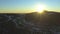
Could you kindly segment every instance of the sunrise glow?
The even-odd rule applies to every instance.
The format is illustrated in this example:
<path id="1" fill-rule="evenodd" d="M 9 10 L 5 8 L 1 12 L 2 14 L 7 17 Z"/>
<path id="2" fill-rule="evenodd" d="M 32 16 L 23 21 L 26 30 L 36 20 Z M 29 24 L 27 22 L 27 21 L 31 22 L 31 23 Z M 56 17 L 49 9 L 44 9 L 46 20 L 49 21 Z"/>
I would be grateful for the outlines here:
<path id="1" fill-rule="evenodd" d="M 35 8 L 37 9 L 34 10 L 40 13 L 44 11 L 42 10 L 45 10 L 46 6 L 42 4 L 37 4 Z"/>

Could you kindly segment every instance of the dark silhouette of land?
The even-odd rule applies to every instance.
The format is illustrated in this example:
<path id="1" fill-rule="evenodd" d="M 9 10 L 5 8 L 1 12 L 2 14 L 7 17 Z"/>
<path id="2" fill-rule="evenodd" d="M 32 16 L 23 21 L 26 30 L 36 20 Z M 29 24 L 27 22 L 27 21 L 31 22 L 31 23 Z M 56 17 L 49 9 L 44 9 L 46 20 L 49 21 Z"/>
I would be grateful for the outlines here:
<path id="1" fill-rule="evenodd" d="M 51 11 L 45 11 L 41 14 L 40 14 L 36 12 L 25 14 L 7 14 L 9 13 L 4 14 L 0 13 L 0 34 L 60 34 L 59 31 L 60 33 L 60 13 Z"/>

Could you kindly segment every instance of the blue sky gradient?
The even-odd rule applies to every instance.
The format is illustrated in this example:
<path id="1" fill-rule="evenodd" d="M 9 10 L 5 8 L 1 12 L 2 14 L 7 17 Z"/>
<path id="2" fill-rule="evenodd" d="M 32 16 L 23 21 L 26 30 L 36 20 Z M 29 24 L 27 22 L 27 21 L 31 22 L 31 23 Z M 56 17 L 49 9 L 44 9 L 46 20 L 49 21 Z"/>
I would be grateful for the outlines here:
<path id="1" fill-rule="evenodd" d="M 46 11 L 47 10 L 51 10 L 58 11 L 59 13 L 60 9 L 60 0 L 0 0 L 0 12 L 5 12 L 3 11 L 9 12 L 13 12 L 11 11 L 15 12 L 19 11 L 17 12 L 27 12 L 27 9 L 29 11 L 35 9 L 33 8 L 36 3 L 42 3 L 47 5 Z"/>

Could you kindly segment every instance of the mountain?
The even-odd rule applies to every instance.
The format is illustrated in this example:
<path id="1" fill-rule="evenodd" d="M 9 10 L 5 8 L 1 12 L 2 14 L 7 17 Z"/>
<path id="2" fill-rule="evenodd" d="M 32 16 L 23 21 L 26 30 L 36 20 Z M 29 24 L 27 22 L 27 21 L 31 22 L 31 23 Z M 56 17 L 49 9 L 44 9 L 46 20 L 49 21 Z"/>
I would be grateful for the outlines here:
<path id="1" fill-rule="evenodd" d="M 34 27 L 40 28 L 39 29 L 39 30 L 46 33 L 46 30 L 48 34 L 48 30 L 50 34 L 52 34 L 52 32 L 55 33 L 57 33 L 55 31 L 60 32 L 60 13 L 52 11 L 44 11 L 43 13 L 39 14 L 37 12 L 33 13 L 33 15 L 30 14 L 26 15 L 26 19 L 25 17 L 26 20 L 31 22 L 35 24 L 36 25 L 38 25 Z M 54 32 L 53 32 L 53 31 L 54 31 Z"/>
<path id="2" fill-rule="evenodd" d="M 40 14 L 37 12 L 30 13 L 24 14 L 10 14 L 4 13 L 6 14 L 0 14 L 0 30 L 1 34 L 56 34 L 54 33 L 60 32 L 60 13 L 51 11 L 44 11 L 44 12 Z M 60 33 L 59 33 L 59 34 L 60 34 Z"/>

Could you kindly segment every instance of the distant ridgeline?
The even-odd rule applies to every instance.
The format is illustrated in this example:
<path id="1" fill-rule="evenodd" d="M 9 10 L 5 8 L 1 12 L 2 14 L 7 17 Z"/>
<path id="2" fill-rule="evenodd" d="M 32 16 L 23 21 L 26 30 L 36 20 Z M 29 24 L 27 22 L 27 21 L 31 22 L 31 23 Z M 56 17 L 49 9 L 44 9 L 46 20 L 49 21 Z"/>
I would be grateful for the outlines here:
<path id="1" fill-rule="evenodd" d="M 57 32 L 60 32 L 60 13 L 51 11 L 45 11 L 41 14 L 40 14 L 36 12 L 31 13 L 27 14 L 0 14 L 0 33 L 3 34 L 57 34 Z"/>

